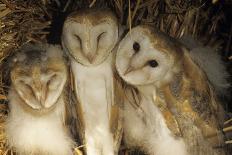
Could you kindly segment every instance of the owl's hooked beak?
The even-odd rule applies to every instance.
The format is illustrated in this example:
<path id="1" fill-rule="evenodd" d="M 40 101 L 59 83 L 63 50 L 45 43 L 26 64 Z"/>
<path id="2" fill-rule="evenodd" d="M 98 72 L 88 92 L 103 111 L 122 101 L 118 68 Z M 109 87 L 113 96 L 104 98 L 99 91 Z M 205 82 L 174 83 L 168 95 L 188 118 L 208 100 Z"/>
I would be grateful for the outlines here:
<path id="1" fill-rule="evenodd" d="M 86 57 L 91 64 L 93 63 L 95 57 L 94 54 L 90 54 L 90 53 L 86 55 Z"/>
<path id="2" fill-rule="evenodd" d="M 46 93 L 47 92 L 42 90 L 38 92 L 35 92 L 36 99 L 38 100 L 40 105 L 42 106 L 40 107 L 45 107 Z"/>
<path id="3" fill-rule="evenodd" d="M 36 66 L 32 72 L 33 72 L 33 78 L 35 82 L 34 83 L 33 87 L 32 87 L 34 94 L 35 97 L 39 103 L 41 107 L 44 107 L 44 103 L 46 95 L 46 84 L 43 84 L 41 81 L 41 73 L 40 66 Z"/>
<path id="4" fill-rule="evenodd" d="M 96 51 L 97 53 L 96 49 L 95 44 L 94 46 L 93 40 L 90 39 L 89 35 L 86 36 L 88 37 L 83 44 L 82 48 L 82 52 L 84 53 L 82 53 L 87 60 L 88 60 L 90 64 L 93 64 L 94 60 L 96 56 Z"/>
<path id="5" fill-rule="evenodd" d="M 125 76 L 126 75 L 136 69 L 130 65 L 129 66 L 126 70 L 123 75 Z"/>
<path id="6" fill-rule="evenodd" d="M 140 66 L 132 66 L 130 63 L 127 69 L 126 70 L 123 75 L 125 76 L 126 75 L 133 71 L 136 71 L 141 69 L 146 66 L 146 63 Z"/>

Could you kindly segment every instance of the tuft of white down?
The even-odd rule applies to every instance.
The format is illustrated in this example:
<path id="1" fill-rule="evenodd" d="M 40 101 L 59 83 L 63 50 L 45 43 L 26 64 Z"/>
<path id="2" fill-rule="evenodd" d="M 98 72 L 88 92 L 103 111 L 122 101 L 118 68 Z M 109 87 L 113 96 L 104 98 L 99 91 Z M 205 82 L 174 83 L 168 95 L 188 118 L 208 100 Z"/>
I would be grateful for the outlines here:
<path id="1" fill-rule="evenodd" d="M 129 101 L 125 101 L 124 114 L 124 139 L 127 146 L 132 147 L 138 147 L 142 149 L 146 153 L 150 155 L 188 155 L 187 151 L 187 147 L 184 142 L 183 139 L 175 138 L 170 131 L 167 126 L 164 118 L 159 110 L 152 101 L 152 98 L 149 98 L 142 95 L 140 107 L 134 108 Z"/>
<path id="2" fill-rule="evenodd" d="M 226 69 L 225 63 L 222 61 L 220 56 L 214 48 L 210 47 L 204 46 L 195 40 L 190 36 L 183 36 L 180 40 L 186 47 L 190 49 L 190 53 L 191 57 L 205 72 L 209 80 L 215 89 L 217 94 L 220 95 L 227 95 L 228 88 L 231 87 L 231 86 L 227 79 L 229 78 L 229 74 Z"/>
<path id="3" fill-rule="evenodd" d="M 17 94 L 13 89 L 9 93 L 9 98 L 10 100 L 9 104 L 10 108 L 10 112 L 7 120 L 6 129 L 6 133 L 9 145 L 15 149 L 19 155 L 72 155 L 72 150 L 74 143 L 69 136 L 64 126 L 64 102 L 62 98 L 59 99 L 54 111 L 49 113 L 36 116 L 24 111 L 19 103 L 23 101 L 18 98 Z"/>
<path id="4" fill-rule="evenodd" d="M 75 81 L 75 85 L 78 99 L 80 101 L 83 112 L 83 116 L 85 125 L 85 134 L 86 150 L 88 155 L 114 155 L 113 140 L 113 135 L 110 130 L 110 113 L 111 107 L 113 103 L 113 80 L 112 61 L 111 54 L 102 64 L 95 66 L 84 66 L 75 61 L 76 60 L 71 61 L 71 65 L 74 76 Z"/>

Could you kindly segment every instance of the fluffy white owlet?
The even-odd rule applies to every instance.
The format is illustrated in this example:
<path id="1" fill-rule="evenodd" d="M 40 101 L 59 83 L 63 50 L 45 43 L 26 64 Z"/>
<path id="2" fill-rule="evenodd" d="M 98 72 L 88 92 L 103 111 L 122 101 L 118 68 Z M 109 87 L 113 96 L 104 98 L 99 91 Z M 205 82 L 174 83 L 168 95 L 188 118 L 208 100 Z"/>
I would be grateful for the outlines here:
<path id="1" fill-rule="evenodd" d="M 81 128 L 81 138 L 85 145 L 86 151 L 88 155 L 110 155 L 117 154 L 122 134 L 121 127 L 121 117 L 119 109 L 119 102 L 123 102 L 118 98 L 118 86 L 114 74 L 112 56 L 113 58 L 113 50 L 118 40 L 118 25 L 116 17 L 110 11 L 96 10 L 85 10 L 73 14 L 68 17 L 64 24 L 62 38 L 62 44 L 67 53 L 70 55 L 71 69 L 74 77 L 75 93 L 78 101 L 77 106 L 77 110 L 79 121 L 79 128 Z"/>
<path id="2" fill-rule="evenodd" d="M 116 67 L 119 74 L 128 85 L 126 91 L 126 95 L 124 113 L 125 121 L 124 119 L 125 142 L 129 147 L 138 146 L 148 154 L 157 155 L 223 155 L 224 151 L 218 147 L 222 146 L 223 136 L 219 133 L 220 127 L 218 117 L 220 106 L 216 99 L 211 86 L 209 83 L 205 74 L 192 60 L 188 52 L 180 43 L 160 32 L 152 30 L 152 28 L 147 26 L 137 26 L 128 33 L 120 43 L 116 55 Z"/>
<path id="3" fill-rule="evenodd" d="M 65 119 L 66 104 L 67 102 L 64 88 L 66 83 L 67 75 L 67 69 L 63 58 L 61 49 L 57 46 L 47 45 L 28 45 L 22 48 L 21 50 L 14 58 L 11 71 L 11 80 L 12 82 L 8 98 L 9 98 L 9 105 L 10 111 L 7 120 L 6 131 L 7 137 L 10 147 L 13 147 L 18 154 L 23 155 L 71 155 L 72 153 L 73 142 L 64 123 Z"/>

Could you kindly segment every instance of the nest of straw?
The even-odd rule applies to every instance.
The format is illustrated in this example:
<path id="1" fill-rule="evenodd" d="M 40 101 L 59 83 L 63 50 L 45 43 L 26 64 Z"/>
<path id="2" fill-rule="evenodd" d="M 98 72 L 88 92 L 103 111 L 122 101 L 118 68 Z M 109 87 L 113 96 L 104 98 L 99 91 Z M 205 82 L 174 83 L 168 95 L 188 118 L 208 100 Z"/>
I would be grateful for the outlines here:
<path id="1" fill-rule="evenodd" d="M 73 11 L 85 8 L 110 8 L 117 16 L 121 24 L 122 24 L 128 29 L 139 24 L 148 24 L 163 31 L 172 36 L 177 38 L 187 34 L 197 38 L 201 38 L 203 43 L 215 46 L 221 50 L 224 57 L 231 63 L 232 58 L 231 54 L 232 44 L 232 25 L 228 10 L 232 9 L 232 2 L 229 0 L 191 0 L 193 1 L 185 0 L 37 0 L 0 0 L 0 154 L 9 154 L 11 151 L 7 149 L 6 140 L 4 133 L 4 122 L 7 116 L 8 109 L 7 104 L 7 92 L 10 84 L 9 79 L 8 69 L 5 64 L 7 60 L 19 47 L 28 42 L 37 42 L 60 43 L 60 36 L 62 29 L 62 24 L 66 16 Z"/>

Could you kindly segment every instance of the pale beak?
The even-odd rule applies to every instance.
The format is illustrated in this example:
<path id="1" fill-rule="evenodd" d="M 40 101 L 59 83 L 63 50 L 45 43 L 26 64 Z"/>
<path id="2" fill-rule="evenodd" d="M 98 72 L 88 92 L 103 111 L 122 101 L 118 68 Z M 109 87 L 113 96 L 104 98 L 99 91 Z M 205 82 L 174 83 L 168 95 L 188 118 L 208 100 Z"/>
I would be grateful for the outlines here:
<path id="1" fill-rule="evenodd" d="M 82 51 L 84 56 L 89 62 L 91 64 L 93 63 L 96 56 L 96 48 L 92 45 L 94 45 L 89 37 L 87 37 L 86 41 L 85 42 L 82 47 Z M 90 35 L 86 35 L 88 36 L 89 36 Z"/>
<path id="2" fill-rule="evenodd" d="M 93 54 L 89 54 L 87 55 L 86 56 L 86 57 L 91 64 L 93 63 L 95 56 Z"/>
<path id="3" fill-rule="evenodd" d="M 45 92 L 39 92 L 34 94 L 36 94 L 36 97 L 38 101 L 42 107 L 45 107 L 44 103 L 45 105 L 45 99 L 46 95 Z"/>
<path id="4" fill-rule="evenodd" d="M 126 70 L 123 75 L 125 76 L 127 74 L 134 70 L 134 67 L 130 66 L 126 69 Z"/>

